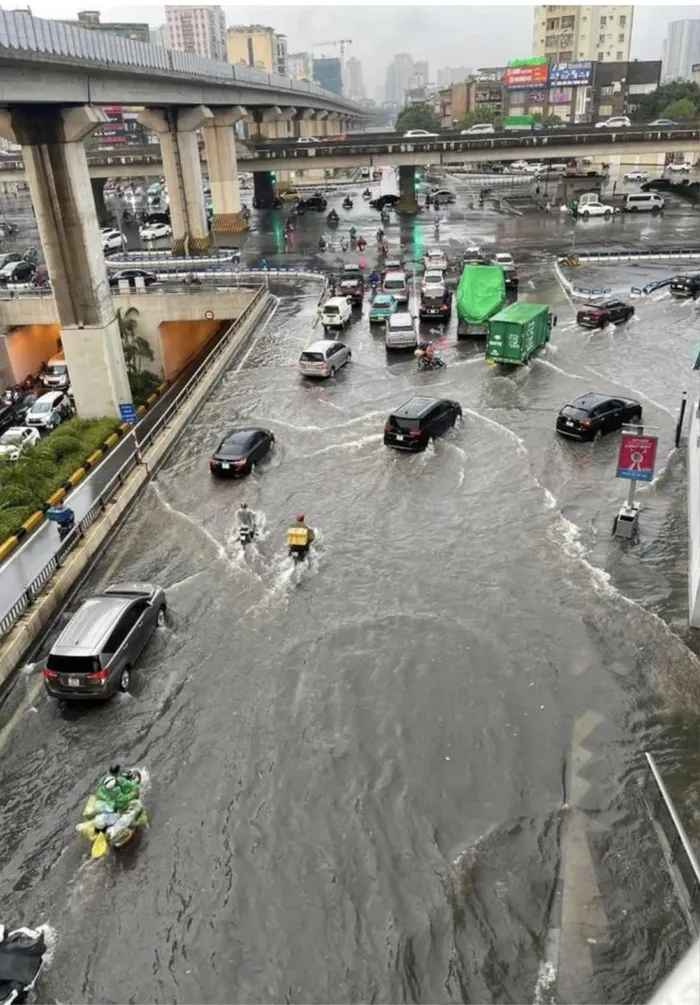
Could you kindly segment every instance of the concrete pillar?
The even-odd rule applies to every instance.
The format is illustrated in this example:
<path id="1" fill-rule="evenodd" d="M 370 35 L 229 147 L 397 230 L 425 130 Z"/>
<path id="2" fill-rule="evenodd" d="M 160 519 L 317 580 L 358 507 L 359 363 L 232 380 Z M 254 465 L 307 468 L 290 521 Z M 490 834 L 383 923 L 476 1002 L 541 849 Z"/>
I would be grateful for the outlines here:
<path id="1" fill-rule="evenodd" d="M 91 184 L 96 214 L 98 222 L 101 227 L 108 225 L 112 217 L 111 212 L 107 209 L 104 197 L 104 191 L 106 178 L 93 178 L 91 180 Z"/>
<path id="2" fill-rule="evenodd" d="M 234 131 L 233 127 L 247 116 L 247 110 L 239 106 L 213 109 L 213 118 L 204 124 L 203 131 L 205 143 L 208 174 L 214 215 L 212 225 L 213 232 L 238 233 L 247 229 L 247 222 L 241 211 L 239 184 Z"/>
<path id="3" fill-rule="evenodd" d="M 295 135 L 299 137 L 305 137 L 313 135 L 312 127 L 314 123 L 315 110 L 311 108 L 306 108 L 297 113 L 295 124 L 296 130 Z"/>
<path id="4" fill-rule="evenodd" d="M 78 412 L 83 417 L 119 415 L 119 405 L 132 403 L 119 329 L 105 265 L 84 144 L 84 138 L 108 119 L 104 112 L 91 106 L 60 107 L 55 105 L 22 105 L 0 113 L 0 131 L 10 127 L 21 146 L 26 175 L 61 326 L 61 338 Z"/>
<path id="5" fill-rule="evenodd" d="M 198 143 L 197 130 L 213 120 L 214 116 L 210 109 L 200 106 L 161 109 L 155 108 L 146 108 L 139 114 L 139 121 L 158 135 L 162 153 L 163 169 L 169 195 L 174 254 L 190 255 L 209 250 L 210 239 L 203 188 L 202 174 Z"/>
<path id="6" fill-rule="evenodd" d="M 255 208 L 264 209 L 272 208 L 276 195 L 272 172 L 269 171 L 253 172 L 254 192 L 253 204 Z"/>
<path id="7" fill-rule="evenodd" d="M 415 192 L 415 166 L 399 166 L 399 201 L 397 204 L 397 208 L 400 212 L 414 214 L 418 212 L 418 205 Z"/>
<path id="8" fill-rule="evenodd" d="M 323 136 L 328 135 L 327 127 L 327 123 L 329 112 L 322 110 L 316 110 L 314 119 L 315 129 L 312 135 Z"/>
<path id="9" fill-rule="evenodd" d="M 274 106 L 262 110 L 259 114 L 259 135 L 261 139 L 273 140 L 278 138 L 277 127 L 277 121 L 282 117 L 282 110 L 278 107 Z"/>

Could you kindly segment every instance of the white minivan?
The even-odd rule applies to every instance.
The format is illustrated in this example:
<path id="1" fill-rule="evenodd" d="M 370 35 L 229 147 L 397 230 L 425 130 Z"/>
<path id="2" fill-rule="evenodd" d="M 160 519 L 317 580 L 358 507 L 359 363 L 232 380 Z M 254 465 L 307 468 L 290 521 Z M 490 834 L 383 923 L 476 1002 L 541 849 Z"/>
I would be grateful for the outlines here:
<path id="1" fill-rule="evenodd" d="M 323 339 L 312 344 L 302 352 L 299 362 L 299 372 L 306 377 L 334 377 L 338 369 L 349 362 L 352 355 L 350 350 L 344 343 L 328 339 Z"/>
<path id="2" fill-rule="evenodd" d="M 654 192 L 639 192 L 628 194 L 625 198 L 623 209 L 627 212 L 637 212 L 641 211 L 652 212 L 657 212 L 663 209 L 665 204 L 664 198 Z"/>
<path id="3" fill-rule="evenodd" d="M 386 325 L 385 346 L 387 350 L 398 349 L 415 349 L 417 345 L 416 323 L 412 315 L 406 311 L 391 314 Z"/>
<path id="4" fill-rule="evenodd" d="M 325 330 L 332 328 L 341 329 L 350 322 L 352 314 L 351 304 L 346 297 L 331 297 L 322 305 L 321 312 L 321 323 Z"/>

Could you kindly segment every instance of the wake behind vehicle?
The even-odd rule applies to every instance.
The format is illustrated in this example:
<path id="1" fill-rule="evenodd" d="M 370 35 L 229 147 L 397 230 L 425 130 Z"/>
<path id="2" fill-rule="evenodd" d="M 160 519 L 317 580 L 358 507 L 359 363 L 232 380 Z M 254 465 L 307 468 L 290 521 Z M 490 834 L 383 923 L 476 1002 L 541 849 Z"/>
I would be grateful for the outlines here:
<path id="1" fill-rule="evenodd" d="M 128 692 L 133 667 L 156 627 L 165 623 L 166 599 L 161 586 L 145 583 L 122 582 L 107 588 L 102 594 L 85 600 L 51 647 L 43 673 L 47 692 L 51 697 L 69 701 L 106 700 L 118 691 Z"/>
<path id="2" fill-rule="evenodd" d="M 604 395 L 591 391 L 575 399 L 561 409 L 556 419 L 556 432 L 566 437 L 581 440 L 596 440 L 601 438 L 605 433 L 619 429 L 625 423 L 639 423 L 642 419 L 642 404 L 635 400 Z"/>
<path id="3" fill-rule="evenodd" d="M 24 1001 L 27 994 L 34 988 L 44 964 L 47 951 L 46 935 L 42 928 L 34 929 L 23 927 L 10 931 L 0 923 L 0 1005 L 12 1005 L 12 1003 Z"/>
<path id="4" fill-rule="evenodd" d="M 485 353 L 486 362 L 490 364 L 523 365 L 549 341 L 552 327 L 557 323 L 547 305 L 524 302 L 511 304 L 490 318 L 488 324 Z"/>

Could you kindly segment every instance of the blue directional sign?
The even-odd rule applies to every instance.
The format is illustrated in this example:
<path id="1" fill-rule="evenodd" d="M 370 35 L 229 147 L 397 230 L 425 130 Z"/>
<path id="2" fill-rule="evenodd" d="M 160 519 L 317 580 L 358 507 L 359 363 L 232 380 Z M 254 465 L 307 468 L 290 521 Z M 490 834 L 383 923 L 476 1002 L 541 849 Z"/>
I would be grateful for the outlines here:
<path id="1" fill-rule="evenodd" d="M 137 415 L 135 407 L 132 403 L 119 404 L 119 410 L 120 416 L 123 422 L 128 424 L 135 425 L 137 421 Z"/>

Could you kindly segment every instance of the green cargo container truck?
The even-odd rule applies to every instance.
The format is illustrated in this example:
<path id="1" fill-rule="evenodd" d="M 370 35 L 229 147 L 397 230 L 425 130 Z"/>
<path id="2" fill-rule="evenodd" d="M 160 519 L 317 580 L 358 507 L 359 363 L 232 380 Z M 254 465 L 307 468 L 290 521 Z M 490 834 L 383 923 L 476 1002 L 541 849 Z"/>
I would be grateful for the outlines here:
<path id="1" fill-rule="evenodd" d="M 487 332 L 485 356 L 487 363 L 494 364 L 523 365 L 549 341 L 552 327 L 557 323 L 547 305 L 525 302 L 521 301 L 510 305 L 490 318 Z"/>
<path id="2" fill-rule="evenodd" d="M 456 291 L 455 300 L 459 320 L 457 333 L 458 337 L 467 336 L 485 336 L 487 332 L 487 323 L 489 318 L 502 309 L 506 297 L 503 267 L 496 265 L 486 265 L 466 264 L 464 268 Z"/>

